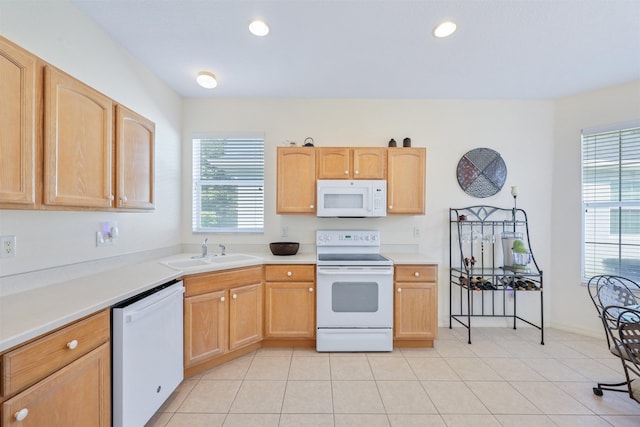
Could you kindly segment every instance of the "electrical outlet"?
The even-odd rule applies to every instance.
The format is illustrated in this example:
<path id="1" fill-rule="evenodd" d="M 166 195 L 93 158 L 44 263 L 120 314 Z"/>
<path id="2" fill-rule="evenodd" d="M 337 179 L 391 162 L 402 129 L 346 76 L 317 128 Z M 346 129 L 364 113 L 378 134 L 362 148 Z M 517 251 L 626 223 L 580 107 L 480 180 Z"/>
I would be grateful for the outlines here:
<path id="1" fill-rule="evenodd" d="M 282 228 L 281 237 L 288 237 L 288 228 L 287 226 L 283 226 Z"/>
<path id="2" fill-rule="evenodd" d="M 415 238 L 419 238 L 420 236 L 420 228 L 418 226 L 414 226 L 413 231 L 413 237 Z"/>
<path id="3" fill-rule="evenodd" d="M 16 235 L 7 235 L 5 236 L 0 236 L 0 246 L 1 250 L 0 255 L 1 258 L 16 257 Z"/>

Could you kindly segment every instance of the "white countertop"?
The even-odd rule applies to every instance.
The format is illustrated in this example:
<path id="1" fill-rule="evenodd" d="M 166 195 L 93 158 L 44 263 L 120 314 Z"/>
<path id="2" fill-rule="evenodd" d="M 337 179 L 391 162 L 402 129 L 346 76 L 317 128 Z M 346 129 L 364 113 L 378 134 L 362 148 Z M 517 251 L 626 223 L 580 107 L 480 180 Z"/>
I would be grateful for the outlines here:
<path id="1" fill-rule="evenodd" d="M 191 254 L 183 254 L 160 259 L 117 268 L 104 272 L 0 297 L 0 352 L 4 351 L 53 330 L 152 288 L 185 275 L 262 264 L 316 264 L 316 253 L 301 253 L 291 256 L 276 256 L 267 252 L 247 254 L 256 256 L 256 259 L 230 265 L 210 265 L 203 269 L 182 271 L 168 267 L 161 263 L 169 260 L 189 258 Z M 403 253 L 384 254 L 398 264 L 438 264 L 418 254 Z"/>

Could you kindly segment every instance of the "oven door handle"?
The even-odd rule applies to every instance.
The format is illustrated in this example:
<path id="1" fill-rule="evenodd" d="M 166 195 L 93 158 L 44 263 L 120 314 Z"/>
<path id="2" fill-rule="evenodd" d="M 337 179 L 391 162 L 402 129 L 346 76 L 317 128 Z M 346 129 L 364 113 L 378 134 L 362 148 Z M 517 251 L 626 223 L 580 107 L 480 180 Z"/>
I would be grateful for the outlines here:
<path id="1" fill-rule="evenodd" d="M 320 275 L 334 276 L 337 275 L 347 275 L 345 276 L 354 275 L 385 275 L 393 275 L 393 268 L 374 268 L 369 267 L 356 270 L 352 269 L 328 268 L 317 268 L 317 274 Z"/>

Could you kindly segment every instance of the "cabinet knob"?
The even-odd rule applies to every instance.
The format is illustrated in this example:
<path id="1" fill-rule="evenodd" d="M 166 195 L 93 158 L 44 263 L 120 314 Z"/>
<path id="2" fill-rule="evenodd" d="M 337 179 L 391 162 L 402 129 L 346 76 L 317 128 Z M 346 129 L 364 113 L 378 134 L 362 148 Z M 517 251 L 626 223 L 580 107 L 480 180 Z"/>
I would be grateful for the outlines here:
<path id="1" fill-rule="evenodd" d="M 419 277 L 420 275 L 420 274 L 417 270 L 414 274 L 415 277 Z"/>
<path id="2" fill-rule="evenodd" d="M 74 340 L 71 341 L 66 344 L 68 345 L 66 345 L 68 349 L 72 350 L 78 347 L 78 341 L 74 339 Z"/>
<path id="3" fill-rule="evenodd" d="M 309 206 L 312 210 L 314 207 L 313 203 L 312 205 L 309 205 Z"/>
<path id="4" fill-rule="evenodd" d="M 313 288 L 311 286 L 309 289 L 310 294 L 311 293 L 313 292 Z"/>
<path id="5" fill-rule="evenodd" d="M 23 408 L 15 413 L 14 416 L 15 420 L 18 421 L 23 421 L 27 416 L 29 412 L 30 411 L 26 408 Z"/>
<path id="6" fill-rule="evenodd" d="M 233 294 L 232 298 L 235 299 L 237 299 L 237 294 Z"/>
<path id="7" fill-rule="evenodd" d="M 349 173 L 348 169 L 347 171 L 346 169 L 344 172 L 345 175 L 348 175 Z"/>
<path id="8" fill-rule="evenodd" d="M 109 197 L 109 200 L 112 201 L 116 198 L 114 196 L 112 193 Z"/>
<path id="9" fill-rule="evenodd" d="M 393 209 L 393 206 L 391 205 L 389 205 L 388 209 Z"/>
<path id="10" fill-rule="evenodd" d="M 287 276 L 291 277 L 292 276 L 292 272 L 288 271 L 287 274 Z"/>
<path id="11" fill-rule="evenodd" d="M 122 197 L 121 195 L 121 202 L 126 202 L 128 201 L 127 197 L 123 195 Z"/>
<path id="12" fill-rule="evenodd" d="M 401 293 L 402 291 L 401 287 L 400 289 L 399 287 L 397 290 L 398 293 Z"/>
<path id="13" fill-rule="evenodd" d="M 224 296 L 220 298 L 220 301 L 223 302 L 226 300 Z"/>
<path id="14" fill-rule="evenodd" d="M 355 175 L 359 175 L 359 171 L 357 169 L 354 173 Z"/>

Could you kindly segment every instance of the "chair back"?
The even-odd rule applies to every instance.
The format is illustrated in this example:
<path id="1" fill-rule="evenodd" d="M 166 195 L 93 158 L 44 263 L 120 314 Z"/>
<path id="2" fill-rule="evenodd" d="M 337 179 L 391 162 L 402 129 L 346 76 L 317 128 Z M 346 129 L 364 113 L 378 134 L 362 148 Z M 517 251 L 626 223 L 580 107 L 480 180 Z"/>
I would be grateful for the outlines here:
<path id="1" fill-rule="evenodd" d="M 640 299 L 640 285 L 629 279 L 620 276 L 612 275 L 597 275 L 590 279 L 587 286 L 589 294 L 603 323 L 605 334 L 609 348 L 613 350 L 612 333 L 618 329 L 618 315 L 620 314 L 615 307 L 624 307 L 638 308 L 638 302 Z M 605 308 L 614 307 L 610 310 L 605 314 Z"/>
<path id="2" fill-rule="evenodd" d="M 604 314 L 611 315 L 617 312 L 618 316 L 618 333 L 615 342 L 619 349 L 624 370 L 626 377 L 630 397 L 640 403 L 640 370 L 640 311 L 636 309 L 625 308 L 621 307 L 607 307 Z"/>

